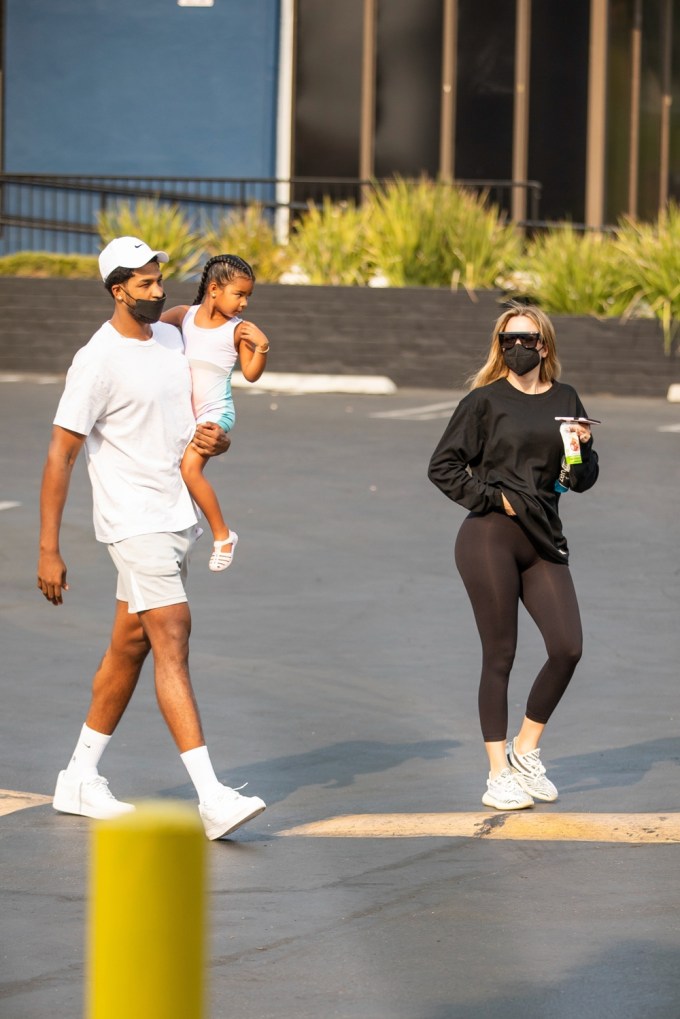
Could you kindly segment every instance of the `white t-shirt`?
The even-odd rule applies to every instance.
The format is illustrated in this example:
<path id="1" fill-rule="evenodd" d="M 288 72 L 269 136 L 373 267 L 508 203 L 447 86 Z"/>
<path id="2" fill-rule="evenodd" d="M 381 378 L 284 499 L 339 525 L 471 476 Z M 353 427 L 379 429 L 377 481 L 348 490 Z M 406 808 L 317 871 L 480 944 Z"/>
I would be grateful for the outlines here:
<path id="1" fill-rule="evenodd" d="M 184 530 L 197 521 L 195 508 L 180 474 L 180 461 L 196 427 L 191 404 L 191 378 L 179 330 L 162 322 L 152 326 L 153 338 L 145 341 L 124 337 L 107 321 L 76 354 L 67 375 L 65 388 L 53 424 L 86 436 L 85 451 L 93 492 L 94 527 L 97 540 L 110 543 L 141 534 Z"/>

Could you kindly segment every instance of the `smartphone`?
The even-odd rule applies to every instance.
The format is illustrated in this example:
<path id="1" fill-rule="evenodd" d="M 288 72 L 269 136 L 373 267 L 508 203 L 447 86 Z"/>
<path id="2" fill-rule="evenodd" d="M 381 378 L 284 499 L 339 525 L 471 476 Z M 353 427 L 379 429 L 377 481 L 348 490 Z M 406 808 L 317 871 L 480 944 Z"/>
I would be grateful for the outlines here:
<path id="1" fill-rule="evenodd" d="M 572 423 L 591 424 L 598 424 L 602 422 L 597 419 L 593 419 L 585 417 L 556 417 L 555 420 L 562 422 Z"/>

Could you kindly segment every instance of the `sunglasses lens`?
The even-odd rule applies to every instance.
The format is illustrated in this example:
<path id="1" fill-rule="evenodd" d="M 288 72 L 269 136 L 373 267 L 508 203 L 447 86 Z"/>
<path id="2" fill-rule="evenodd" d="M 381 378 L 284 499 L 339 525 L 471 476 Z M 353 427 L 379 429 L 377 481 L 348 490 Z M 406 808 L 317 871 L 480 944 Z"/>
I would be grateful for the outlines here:
<path id="1" fill-rule="evenodd" d="M 499 341 L 503 350 L 508 350 L 515 346 L 516 342 L 519 340 L 522 346 L 527 349 L 535 349 L 540 339 L 540 333 L 509 332 L 499 332 Z"/>

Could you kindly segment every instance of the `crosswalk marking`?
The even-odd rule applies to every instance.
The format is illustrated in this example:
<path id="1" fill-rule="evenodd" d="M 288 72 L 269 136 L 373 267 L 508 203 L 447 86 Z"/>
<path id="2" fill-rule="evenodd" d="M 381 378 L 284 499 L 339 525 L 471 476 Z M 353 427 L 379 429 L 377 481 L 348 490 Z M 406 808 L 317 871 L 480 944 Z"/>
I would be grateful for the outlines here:
<path id="1" fill-rule="evenodd" d="M 604 814 L 560 813 L 551 807 L 550 812 L 519 811 L 511 813 L 493 812 L 405 814 L 401 813 L 340 816 L 287 829 L 277 833 L 282 836 L 337 838 L 395 838 L 456 837 L 501 840 L 601 842 L 637 844 L 664 844 L 680 842 L 680 814 Z"/>
<path id="2" fill-rule="evenodd" d="M 460 400 L 449 400 L 449 401 L 411 408 L 403 408 L 387 411 L 373 412 L 368 416 L 375 418 L 426 421 L 450 417 Z"/>
<path id="3" fill-rule="evenodd" d="M 38 794 L 8 790 L 0 790 L 0 816 L 7 815 L 17 811 L 49 803 L 52 801 L 52 797 Z"/>
<path id="4" fill-rule="evenodd" d="M 674 844 L 680 842 L 680 813 L 654 814 L 597 814 L 561 812 L 552 807 L 544 812 L 531 810 L 513 812 L 399 813 L 343 815 L 279 830 L 277 835 L 287 837 L 376 839 L 399 838 L 466 838 L 490 840 L 589 842 L 631 844 Z M 52 796 L 12 790 L 0 790 L 0 817 L 23 810 L 52 803 Z"/>

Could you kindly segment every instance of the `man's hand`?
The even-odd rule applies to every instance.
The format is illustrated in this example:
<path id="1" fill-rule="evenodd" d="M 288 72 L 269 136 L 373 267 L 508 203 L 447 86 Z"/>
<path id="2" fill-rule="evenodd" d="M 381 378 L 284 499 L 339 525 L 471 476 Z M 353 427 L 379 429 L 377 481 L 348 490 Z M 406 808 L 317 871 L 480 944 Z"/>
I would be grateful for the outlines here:
<path id="1" fill-rule="evenodd" d="M 69 589 L 66 580 L 67 569 L 65 563 L 58 552 L 51 553 L 41 552 L 39 557 L 37 581 L 37 586 L 42 592 L 47 600 L 56 606 L 63 603 L 62 592 Z"/>
<path id="2" fill-rule="evenodd" d="M 206 422 L 197 425 L 195 434 L 192 440 L 191 444 L 195 450 L 204 456 L 212 456 L 219 455 L 227 451 L 231 444 L 231 440 L 227 434 L 220 426 L 213 422 Z"/>

